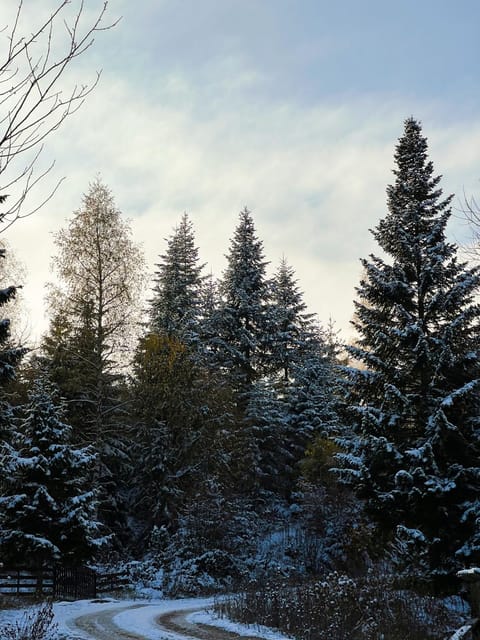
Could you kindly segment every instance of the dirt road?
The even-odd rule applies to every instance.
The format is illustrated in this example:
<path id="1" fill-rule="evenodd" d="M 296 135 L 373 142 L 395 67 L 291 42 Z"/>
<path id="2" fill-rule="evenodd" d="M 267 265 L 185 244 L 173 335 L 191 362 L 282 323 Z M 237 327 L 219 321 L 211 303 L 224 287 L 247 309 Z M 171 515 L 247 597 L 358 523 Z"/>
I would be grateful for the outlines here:
<path id="1" fill-rule="evenodd" d="M 106 609 L 93 613 L 80 616 L 74 619 L 72 627 L 73 631 L 77 629 L 88 634 L 92 639 L 99 640 L 149 640 L 146 636 L 134 634 L 117 626 L 113 620 L 113 617 L 124 611 L 136 609 L 145 605 L 131 606 L 122 608 Z"/>
<path id="2" fill-rule="evenodd" d="M 259 640 L 259 637 L 246 636 L 242 636 L 236 633 L 227 631 L 213 626 L 200 623 L 193 623 L 188 620 L 188 615 L 200 609 L 190 609 L 188 610 L 172 611 L 161 615 L 156 618 L 156 622 L 160 628 L 176 633 L 181 637 L 190 638 L 194 638 L 200 640 Z"/>
<path id="3" fill-rule="evenodd" d="M 79 616 L 72 620 L 69 626 L 72 632 L 78 631 L 82 632 L 82 640 L 87 636 L 94 640 L 158 640 L 162 639 L 169 640 L 174 637 L 181 640 L 259 640 L 258 637 L 244 636 L 212 626 L 206 624 L 190 622 L 187 618 L 193 613 L 204 609 L 199 607 L 186 609 L 179 608 L 170 610 L 159 614 L 155 612 L 155 607 L 149 604 L 140 604 L 121 607 L 103 609 L 99 611 Z M 143 607 L 149 607 L 152 611 L 152 632 L 147 635 L 140 634 L 146 632 L 144 628 L 138 633 L 121 627 L 113 618 L 130 611 L 134 619 L 135 610 Z M 80 640 L 79 636 L 70 636 L 70 640 Z M 161 632 L 165 630 L 165 636 Z"/>

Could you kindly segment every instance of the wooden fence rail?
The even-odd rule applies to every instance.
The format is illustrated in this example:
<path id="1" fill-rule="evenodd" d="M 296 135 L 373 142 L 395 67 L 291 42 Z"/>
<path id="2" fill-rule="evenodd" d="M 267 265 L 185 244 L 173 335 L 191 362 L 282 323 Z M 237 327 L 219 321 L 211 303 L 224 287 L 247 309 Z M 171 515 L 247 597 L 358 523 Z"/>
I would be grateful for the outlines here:
<path id="1" fill-rule="evenodd" d="M 122 572 L 108 572 L 110 573 L 97 574 L 97 593 L 103 593 L 120 589 L 127 587 L 131 582 L 129 578 Z"/>
<path id="2" fill-rule="evenodd" d="M 26 569 L 17 568 L 7 569 L 0 569 L 0 593 L 4 594 L 23 595 L 29 594 L 50 595 L 54 595 L 54 569 L 45 569 L 37 571 L 33 571 Z"/>
<path id="3" fill-rule="evenodd" d="M 86 568 L 76 568 L 55 567 L 36 570 L 20 568 L 0 568 L 0 594 L 8 595 L 24 596 L 29 595 L 45 596 L 71 599 L 96 597 L 97 589 L 97 576 L 93 570 Z"/>

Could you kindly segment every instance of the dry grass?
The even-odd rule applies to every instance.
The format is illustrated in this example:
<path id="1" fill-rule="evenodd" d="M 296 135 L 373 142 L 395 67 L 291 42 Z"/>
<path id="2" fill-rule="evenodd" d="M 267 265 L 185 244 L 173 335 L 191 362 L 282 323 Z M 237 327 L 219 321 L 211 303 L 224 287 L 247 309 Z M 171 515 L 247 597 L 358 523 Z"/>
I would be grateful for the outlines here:
<path id="1" fill-rule="evenodd" d="M 448 636 L 458 625 L 458 617 L 449 612 L 441 602 L 432 597 L 419 595 L 414 592 L 394 589 L 391 580 L 385 577 L 371 576 L 366 579 L 356 580 L 337 573 L 332 573 L 323 580 L 295 587 L 277 585 L 261 589 L 251 589 L 231 597 L 219 599 L 215 605 L 216 612 L 222 616 L 245 623 L 258 623 L 277 629 L 299 640 L 344 640 L 351 637 L 357 640 L 437 640 Z"/>
<path id="2" fill-rule="evenodd" d="M 44 603 L 24 613 L 19 621 L 12 623 L 8 623 L 0 628 L 0 638 L 3 640 L 50 640 L 56 631 L 57 626 L 54 622 L 54 615 L 51 603 Z"/>

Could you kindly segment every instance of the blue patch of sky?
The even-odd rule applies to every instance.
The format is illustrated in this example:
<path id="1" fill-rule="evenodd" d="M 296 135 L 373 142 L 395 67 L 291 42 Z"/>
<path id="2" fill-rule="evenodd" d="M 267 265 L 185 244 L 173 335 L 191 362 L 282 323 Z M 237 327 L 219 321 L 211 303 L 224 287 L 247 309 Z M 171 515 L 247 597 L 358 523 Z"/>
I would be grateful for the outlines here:
<path id="1" fill-rule="evenodd" d="M 235 59 L 239 66 L 259 73 L 260 82 L 244 91 L 257 95 L 258 99 L 293 100 L 307 104 L 328 100 L 347 100 L 359 94 L 396 98 L 400 96 L 428 101 L 440 100 L 454 104 L 456 112 L 473 113 L 480 97 L 478 77 L 480 5 L 477 0 L 466 0 L 460 3 L 443 0 L 388 2 L 378 0 L 331 2 L 316 0 L 199 0 L 165 1 L 144 0 L 141 4 L 124 3 L 124 22 L 119 27 L 121 35 L 114 64 L 118 70 L 136 78 L 136 82 L 152 90 L 161 85 L 165 74 L 177 73 L 186 77 L 193 87 L 203 90 L 224 59 Z"/>

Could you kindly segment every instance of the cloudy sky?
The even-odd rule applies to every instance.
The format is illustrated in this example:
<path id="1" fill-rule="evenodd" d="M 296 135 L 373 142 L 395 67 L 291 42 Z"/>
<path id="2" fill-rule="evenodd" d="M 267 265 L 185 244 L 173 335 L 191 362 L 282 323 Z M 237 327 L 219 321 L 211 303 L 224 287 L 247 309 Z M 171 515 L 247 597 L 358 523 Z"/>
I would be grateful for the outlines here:
<path id="1" fill-rule="evenodd" d="M 468 196 L 480 194 L 480 85 L 478 73 L 480 8 L 479 0 L 405 0 L 399 3 L 382 0 L 329 0 L 109 0 L 108 13 L 112 20 L 123 16 L 116 28 L 98 35 L 94 46 L 77 61 L 70 77 L 87 84 L 102 69 L 101 81 L 84 106 L 47 140 L 43 163 L 57 160 L 44 188 L 67 176 L 53 199 L 37 214 L 14 225 L 4 234 L 29 271 L 22 294 L 32 311 L 32 333 L 37 336 L 46 326 L 42 303 L 45 282 L 51 279 L 52 234 L 66 223 L 97 173 L 112 190 L 119 208 L 132 222 L 135 239 L 143 245 L 150 270 L 184 210 L 193 220 L 202 259 L 220 277 L 239 211 L 246 205 L 251 211 L 273 271 L 283 254 L 295 269 L 309 307 L 326 323 L 331 315 L 347 340 L 353 299 L 360 272 L 359 258 L 376 250 L 369 231 L 385 213 L 385 187 L 391 180 L 393 150 L 407 116 L 421 119 L 437 172 L 443 174 L 443 190 L 456 193 L 455 207 L 460 207 L 464 191 Z M 24 24 L 27 29 L 58 3 L 53 0 L 24 0 Z M 9 24 L 16 0 L 1 0 L 0 23 Z M 458 219 L 450 227 L 451 238 L 462 242 L 467 230 Z M 84 21 L 87 25 L 103 2 L 87 0 Z"/>

